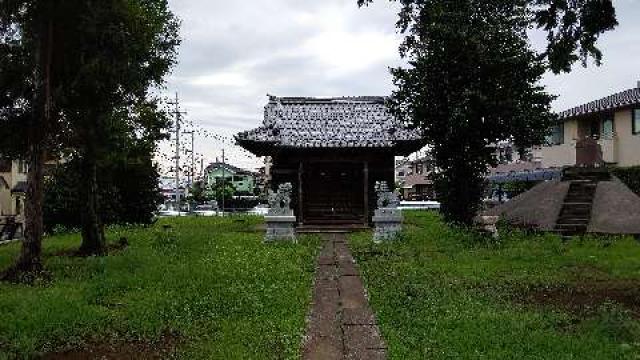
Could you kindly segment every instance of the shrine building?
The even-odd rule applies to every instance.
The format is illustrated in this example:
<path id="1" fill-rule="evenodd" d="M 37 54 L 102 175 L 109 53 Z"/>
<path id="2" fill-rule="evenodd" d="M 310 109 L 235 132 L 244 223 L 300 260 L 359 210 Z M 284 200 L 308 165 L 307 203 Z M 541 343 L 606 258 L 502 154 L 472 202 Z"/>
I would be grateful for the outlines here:
<path id="1" fill-rule="evenodd" d="M 279 184 L 290 182 L 293 186 L 292 207 L 300 225 L 369 224 L 376 205 L 375 181 L 386 181 L 392 188 L 394 184 L 394 157 L 407 155 L 420 149 L 424 144 L 418 131 L 410 128 L 396 120 L 387 109 L 384 97 L 343 97 L 333 98 L 279 97 L 271 96 L 265 108 L 263 125 L 255 129 L 239 133 L 235 138 L 240 145 L 257 156 L 268 156 L 272 158 L 271 175 L 271 186 L 274 190 Z"/>

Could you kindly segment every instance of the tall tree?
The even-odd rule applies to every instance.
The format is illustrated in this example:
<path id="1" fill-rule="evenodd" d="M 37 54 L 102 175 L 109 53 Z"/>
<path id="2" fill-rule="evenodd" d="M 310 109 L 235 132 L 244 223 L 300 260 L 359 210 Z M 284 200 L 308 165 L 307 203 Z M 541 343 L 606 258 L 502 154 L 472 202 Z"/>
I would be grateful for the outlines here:
<path id="1" fill-rule="evenodd" d="M 41 257 L 41 246 L 43 230 L 42 208 L 43 196 L 43 169 L 47 153 L 53 149 L 53 135 L 58 115 L 54 99 L 57 86 L 56 64 L 60 62 L 60 54 L 57 48 L 58 37 L 56 31 L 59 19 L 58 1 L 8 0 L 0 3 L 0 135 L 3 155 L 28 158 L 29 167 L 27 177 L 27 190 L 25 206 L 25 238 L 22 243 L 21 252 L 14 266 L 3 274 L 3 278 L 15 280 L 19 278 L 25 273 L 39 272 L 42 268 Z"/>
<path id="2" fill-rule="evenodd" d="M 167 0 L 65 0 L 64 5 L 68 18 L 61 30 L 66 35 L 63 45 L 66 59 L 62 74 L 65 96 L 59 105 L 64 110 L 65 118 L 69 122 L 70 142 L 80 162 L 81 192 L 84 208 L 82 212 L 82 239 L 81 252 L 89 255 L 105 253 L 104 227 L 100 215 L 97 169 L 100 162 L 105 160 L 113 149 L 108 146 L 118 132 L 133 133 L 142 136 L 149 136 L 150 125 L 157 131 L 157 119 L 166 126 L 167 122 L 159 115 L 157 107 L 149 99 L 150 89 L 163 85 L 165 76 L 175 63 L 177 51 L 179 22 L 169 10 Z M 138 115 L 141 108 L 154 112 L 154 117 Z"/>
<path id="3" fill-rule="evenodd" d="M 419 128 L 430 145 L 439 171 L 435 174 L 436 188 L 446 221 L 470 225 L 478 209 L 483 190 L 483 177 L 494 161 L 490 145 L 503 140 L 511 140 L 521 149 L 541 143 L 554 116 L 550 111 L 551 97 L 538 82 L 548 69 L 554 72 L 569 71 L 576 61 L 581 60 L 585 64 L 590 57 L 599 63 L 602 55 L 595 45 L 598 36 L 617 25 L 611 0 L 449 0 L 402 0 L 397 27 L 406 36 L 399 53 L 408 60 L 409 67 L 392 69 L 396 87 L 389 105 L 398 118 Z M 544 52 L 538 54 L 530 45 L 528 32 L 533 24 L 547 33 L 548 45 Z M 369 4 L 372 0 L 358 0 L 359 5 Z"/>
<path id="4" fill-rule="evenodd" d="M 104 252 L 104 236 L 98 212 L 96 164 L 108 155 L 108 142 L 120 131 L 130 131 L 132 137 L 153 139 L 163 121 L 155 100 L 149 95 L 152 88 L 162 85 L 164 76 L 175 63 L 179 22 L 169 10 L 166 0 L 5 0 L 0 3 L 0 95 L 0 151 L 5 155 L 28 157 L 29 161 L 27 200 L 25 206 L 26 228 L 21 254 L 15 266 L 6 273 L 9 279 L 25 271 L 36 271 L 42 268 L 40 259 L 42 235 L 43 167 L 46 157 L 63 148 L 82 160 L 81 189 L 84 195 L 83 238 L 82 250 L 89 254 Z"/>

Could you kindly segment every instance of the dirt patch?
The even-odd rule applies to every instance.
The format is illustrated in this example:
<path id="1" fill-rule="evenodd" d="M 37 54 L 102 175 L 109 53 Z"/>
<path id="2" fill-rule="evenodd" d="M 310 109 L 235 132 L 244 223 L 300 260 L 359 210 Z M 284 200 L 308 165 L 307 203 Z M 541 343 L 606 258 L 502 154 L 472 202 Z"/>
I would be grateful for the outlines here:
<path id="1" fill-rule="evenodd" d="M 155 341 L 145 341 L 141 340 L 129 341 L 121 341 L 105 343 L 103 342 L 91 342 L 82 348 L 44 354 L 38 358 L 45 360 L 88 360 L 92 359 L 109 360 L 157 359 L 164 359 L 176 357 L 176 350 L 180 342 L 178 336 L 167 333 Z"/>
<path id="2" fill-rule="evenodd" d="M 516 300 L 526 304 L 530 304 L 556 307 L 572 313 L 581 314 L 587 314 L 592 313 L 603 304 L 609 302 L 617 303 L 630 311 L 634 317 L 640 319 L 640 280 L 610 280 L 606 281 L 586 283 L 574 286 L 570 285 L 534 288 L 518 295 Z"/>

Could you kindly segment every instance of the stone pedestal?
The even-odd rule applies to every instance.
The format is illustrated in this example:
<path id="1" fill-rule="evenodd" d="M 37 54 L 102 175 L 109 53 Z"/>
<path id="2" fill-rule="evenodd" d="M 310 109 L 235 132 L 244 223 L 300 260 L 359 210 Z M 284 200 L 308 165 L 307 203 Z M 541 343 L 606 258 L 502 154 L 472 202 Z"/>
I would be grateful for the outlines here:
<path id="1" fill-rule="evenodd" d="M 492 237 L 496 238 L 500 237 L 499 236 L 496 224 L 499 220 L 499 216 L 489 216 L 482 215 L 474 217 L 474 221 L 475 225 L 478 230 L 486 233 L 491 235 Z"/>
<path id="2" fill-rule="evenodd" d="M 291 199 L 292 187 L 291 183 L 285 183 L 279 185 L 276 192 L 269 190 L 269 196 L 268 196 L 270 208 L 268 213 L 265 217 L 266 229 L 265 242 L 280 241 L 296 241 L 295 232 L 296 217 L 294 215 L 293 211 L 290 207 Z"/>
<path id="3" fill-rule="evenodd" d="M 295 232 L 296 217 L 292 215 L 267 215 L 265 218 L 266 227 L 265 242 L 278 241 L 296 241 Z"/>
<path id="4" fill-rule="evenodd" d="M 377 243 L 393 239 L 401 232 L 403 219 L 401 210 L 397 208 L 381 208 L 376 210 L 372 219 L 375 229 L 373 240 Z"/>

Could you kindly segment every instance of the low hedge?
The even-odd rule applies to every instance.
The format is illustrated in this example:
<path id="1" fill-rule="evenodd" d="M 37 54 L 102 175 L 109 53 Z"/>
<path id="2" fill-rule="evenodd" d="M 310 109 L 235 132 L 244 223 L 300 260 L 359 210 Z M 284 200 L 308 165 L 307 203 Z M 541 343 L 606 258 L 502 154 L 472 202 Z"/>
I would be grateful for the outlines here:
<path id="1" fill-rule="evenodd" d="M 611 173 L 617 177 L 631 189 L 632 191 L 640 196 L 640 166 L 633 166 L 631 167 L 616 167 L 611 169 Z"/>

